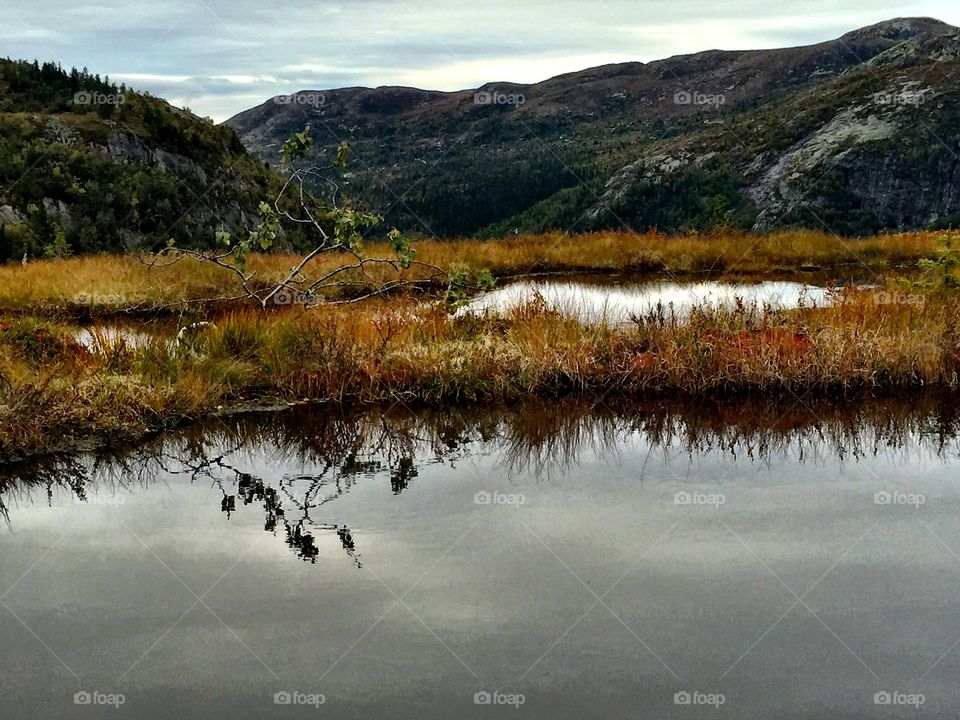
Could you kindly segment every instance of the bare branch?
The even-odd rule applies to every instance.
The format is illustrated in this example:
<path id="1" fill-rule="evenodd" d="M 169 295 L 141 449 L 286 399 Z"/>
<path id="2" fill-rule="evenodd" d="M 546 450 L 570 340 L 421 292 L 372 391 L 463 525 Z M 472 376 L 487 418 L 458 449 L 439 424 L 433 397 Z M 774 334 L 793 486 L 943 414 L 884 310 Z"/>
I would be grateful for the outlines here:
<path id="1" fill-rule="evenodd" d="M 293 134 L 283 147 L 283 156 L 290 169 L 277 196 L 269 203 L 261 203 L 261 223 L 247 238 L 236 243 L 225 252 L 170 247 L 154 256 L 147 264 L 151 267 L 169 267 L 187 257 L 222 268 L 236 276 L 243 292 L 229 298 L 213 298 L 183 302 L 210 302 L 220 300 L 252 299 L 264 309 L 282 293 L 291 292 L 313 304 L 320 293 L 360 288 L 368 290 L 354 297 L 335 299 L 323 298 L 324 302 L 334 305 L 356 302 L 407 288 L 425 289 L 436 284 L 439 277 L 446 281 L 448 292 L 466 287 L 464 272 L 451 274 L 438 266 L 413 260 L 415 253 L 405 238 L 395 229 L 387 235 L 396 258 L 366 257 L 361 252 L 362 231 L 375 225 L 381 220 L 378 216 L 338 205 L 340 187 L 316 167 L 301 169 L 292 166 L 292 161 L 306 154 L 313 142 L 308 125 L 303 132 Z M 282 220 L 316 234 L 318 243 L 280 279 L 261 282 L 259 290 L 252 287 L 256 272 L 246 273 L 246 256 L 255 246 L 268 250 L 281 227 Z M 310 267 L 323 253 L 343 252 L 349 260 L 315 278 L 310 278 Z M 309 190 L 308 183 L 319 186 L 325 183 L 332 188 L 329 207 L 323 207 Z M 338 149 L 335 167 L 343 168 L 349 155 L 349 148 L 342 146 Z M 384 279 L 369 272 L 376 267 L 385 268 L 392 277 Z M 413 268 L 425 277 L 403 277 L 402 273 Z M 231 239 L 228 233 L 218 233 L 218 239 L 231 247 Z M 343 274 L 358 273 L 361 279 L 339 279 Z"/>

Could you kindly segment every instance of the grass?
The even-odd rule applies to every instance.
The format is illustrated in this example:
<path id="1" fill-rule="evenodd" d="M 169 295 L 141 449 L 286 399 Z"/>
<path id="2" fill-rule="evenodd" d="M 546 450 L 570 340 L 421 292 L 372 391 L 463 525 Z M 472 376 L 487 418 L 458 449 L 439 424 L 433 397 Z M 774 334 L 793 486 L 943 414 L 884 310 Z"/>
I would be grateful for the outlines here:
<path id="1" fill-rule="evenodd" d="M 952 296 L 932 295 L 899 304 L 877 304 L 875 291 L 849 292 L 833 306 L 780 311 L 752 306 L 697 310 L 686 320 L 655 312 L 626 327 L 582 324 L 535 301 L 493 317 L 450 317 L 444 308 L 407 299 L 261 313 L 246 309 L 229 311 L 176 345 L 176 325 L 161 326 L 149 342 L 128 343 L 123 336 L 95 330 L 93 352 L 72 340 L 76 326 L 30 317 L 16 317 L 0 322 L 0 455 L 8 457 L 97 438 L 129 438 L 260 398 L 370 403 L 442 404 L 583 394 L 611 400 L 660 394 L 675 396 L 723 395 L 756 392 L 795 394 L 956 387 L 960 365 L 957 322 L 960 308 Z"/>
<path id="2" fill-rule="evenodd" d="M 828 396 L 859 391 L 894 392 L 924 388 L 956 389 L 960 367 L 960 295 L 946 290 L 909 290 L 889 279 L 887 288 L 846 291 L 833 305 L 782 310 L 745 305 L 722 309 L 698 308 L 682 319 L 658 310 L 625 326 L 581 322 L 535 299 L 497 316 L 450 315 L 445 304 L 408 296 L 380 298 L 352 305 L 283 306 L 264 313 L 241 303 L 198 303 L 128 323 L 134 337 L 94 323 L 85 327 L 88 343 L 78 344 L 78 306 L 101 318 L 137 306 L 143 312 L 179 301 L 209 298 L 229 292 L 227 273 L 193 263 L 152 270 L 130 257 L 101 256 L 0 267 L 0 457 L 7 458 L 100 440 L 127 439 L 263 399 L 278 402 L 396 403 L 441 406 L 463 402 L 583 395 L 605 402 L 649 396 L 698 397 L 757 393 Z M 857 263 L 883 269 L 935 255 L 941 241 L 932 234 L 914 233 L 844 242 L 818 233 L 794 231 L 768 236 L 720 234 L 709 237 L 599 234 L 570 238 L 547 236 L 495 242 L 421 243 L 418 257 L 441 266 L 489 267 L 502 277 L 523 271 L 656 269 L 691 272 L 719 267 L 745 274 Z M 281 272 L 294 261 L 288 256 L 257 256 L 251 262 L 264 275 Z M 104 307 L 76 303 L 81 294 L 111 299 Z M 202 317 L 211 322 L 177 333 Z"/>
<path id="3" fill-rule="evenodd" d="M 767 275 L 850 265 L 864 269 L 879 270 L 911 264 L 934 253 L 940 237 L 933 233 L 907 233 L 856 239 L 843 239 L 817 231 L 792 230 L 766 235 L 725 232 L 708 235 L 665 236 L 657 233 L 597 233 L 570 237 L 557 234 L 517 237 L 495 241 L 423 241 L 416 243 L 417 259 L 447 269 L 464 267 L 475 270 L 487 268 L 500 278 L 544 272 L 595 271 L 603 272 L 640 271 L 678 275 L 710 271 L 744 275 Z M 178 312 L 183 308 L 167 308 L 173 304 L 235 294 L 234 276 L 218 268 L 187 259 L 170 268 L 151 268 L 130 255 L 108 255 L 0 266 L 0 311 L 38 314 L 109 315 L 135 309 L 142 313 L 163 309 Z M 294 256 L 277 254 L 253 256 L 249 264 L 263 280 L 280 278 L 299 260 Z M 344 259 L 332 253 L 317 260 L 315 275 L 338 265 Z M 386 247 L 372 246 L 370 256 L 387 256 Z"/>

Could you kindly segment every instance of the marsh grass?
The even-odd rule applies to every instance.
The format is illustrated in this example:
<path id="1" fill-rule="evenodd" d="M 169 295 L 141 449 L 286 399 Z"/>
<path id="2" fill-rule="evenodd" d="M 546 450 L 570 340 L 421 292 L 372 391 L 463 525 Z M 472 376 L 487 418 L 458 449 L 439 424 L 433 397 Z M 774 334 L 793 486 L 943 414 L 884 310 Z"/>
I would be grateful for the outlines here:
<path id="1" fill-rule="evenodd" d="M 665 236 L 658 233 L 599 233 L 571 236 L 556 234 L 513 237 L 495 241 L 453 240 L 416 242 L 417 260 L 446 269 L 465 268 L 477 271 L 486 267 L 501 279 L 538 273 L 583 271 L 612 272 L 624 271 L 681 274 L 709 272 L 741 275 L 791 273 L 813 268 L 831 268 L 845 265 L 874 270 L 915 264 L 920 258 L 933 256 L 941 244 L 938 233 L 905 233 L 849 240 L 817 231 L 791 230 L 765 235 L 725 232 L 708 235 Z M 214 299 L 237 295 L 233 274 L 188 258 L 169 268 L 150 267 L 131 255 L 103 255 L 0 266 L 0 311 L 102 318 L 125 313 L 147 314 L 161 309 L 171 313 L 213 311 L 237 306 Z M 291 254 L 254 255 L 248 262 L 264 286 L 284 276 L 300 258 Z M 391 275 L 383 267 L 370 270 L 380 281 L 417 278 L 415 269 Z M 333 252 L 319 259 L 315 271 L 320 274 L 345 262 Z M 369 249 L 370 257 L 389 257 L 389 249 L 373 244 Z"/>
<path id="2" fill-rule="evenodd" d="M 266 313 L 248 305 L 211 300 L 232 293 L 230 275 L 188 259 L 169 269 L 152 268 L 128 256 L 95 256 L 0 267 L 0 458 L 75 445 L 92 439 L 126 439 L 258 400 L 451 406 L 474 401 L 511 401 L 528 397 L 584 396 L 601 403 L 646 396 L 704 397 L 760 393 L 785 397 L 957 387 L 960 364 L 960 301 L 944 285 L 911 288 L 892 280 L 882 289 L 843 291 L 829 306 L 782 309 L 740 302 L 732 306 L 701 306 L 681 315 L 659 307 L 624 325 L 579 321 L 577 307 L 554 308 L 538 296 L 497 313 L 450 315 L 448 305 L 420 294 L 384 297 L 352 305 L 279 306 Z M 665 237 L 656 233 L 518 237 L 497 241 L 419 242 L 417 257 L 442 267 L 490 268 L 500 277 L 538 272 L 650 270 L 678 274 L 711 270 L 750 275 L 850 265 L 879 269 L 914 264 L 918 258 L 935 255 L 943 239 L 927 232 L 848 240 L 808 231 L 786 231 L 767 236 L 727 233 L 704 236 Z M 280 275 L 296 261 L 291 255 L 260 255 L 250 261 L 264 279 Z M 124 327 L 148 331 L 136 340 L 109 324 L 130 313 L 143 313 L 145 320 Z M 79 320 L 96 319 L 86 343 L 78 343 Z"/>
<path id="3" fill-rule="evenodd" d="M 271 314 L 243 308 L 223 311 L 211 325 L 200 327 L 191 343 L 176 343 L 178 324 L 159 325 L 149 341 L 131 344 L 118 335 L 104 335 L 88 348 L 75 343 L 76 325 L 21 316 L 0 320 L 0 453 L 7 455 L 71 444 L 90 437 L 127 438 L 261 398 L 341 402 L 431 405 L 581 394 L 608 403 L 627 397 L 730 395 L 757 393 L 792 395 L 849 393 L 860 390 L 889 392 L 926 387 L 956 388 L 960 363 L 957 325 L 960 308 L 954 294 L 930 293 L 904 303 L 877 302 L 879 290 L 850 290 L 839 295 L 831 306 L 782 309 L 741 303 L 727 307 L 698 307 L 685 316 L 654 310 L 627 326 L 582 322 L 536 298 L 495 314 L 450 316 L 446 307 L 409 298 L 382 299 L 349 306 L 287 307 Z M 893 285 L 884 297 L 895 297 Z"/>

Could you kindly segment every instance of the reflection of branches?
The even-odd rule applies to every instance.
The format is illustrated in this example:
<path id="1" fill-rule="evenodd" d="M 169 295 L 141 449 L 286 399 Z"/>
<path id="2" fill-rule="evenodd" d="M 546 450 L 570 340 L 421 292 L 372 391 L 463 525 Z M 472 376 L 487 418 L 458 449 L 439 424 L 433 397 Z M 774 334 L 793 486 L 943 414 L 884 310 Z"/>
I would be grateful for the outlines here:
<path id="1" fill-rule="evenodd" d="M 183 460 L 184 470 L 166 469 L 171 474 L 188 473 L 193 481 L 202 476 L 211 478 L 214 486 L 221 491 L 220 509 L 229 519 L 236 510 L 236 501 L 239 494 L 245 507 L 257 502 L 265 514 L 264 531 L 275 534 L 278 524 L 283 524 L 286 542 L 301 559 L 315 564 L 319 553 L 311 528 L 337 533 L 343 548 L 359 567 L 359 559 L 350 533 L 346 526 L 313 523 L 309 514 L 311 510 L 339 497 L 344 492 L 338 480 L 336 484 L 336 491 L 328 496 L 318 499 L 319 494 L 328 482 L 323 476 L 332 469 L 328 464 L 319 477 L 311 478 L 298 477 L 281 479 L 279 491 L 260 478 L 233 465 L 225 459 L 240 452 L 241 445 L 234 445 L 230 450 L 207 458 Z M 290 520 L 283 506 L 284 496 L 299 513 L 299 518 Z M 293 490 L 297 483 L 306 479 L 310 483 L 301 500 Z M 223 474 L 229 477 L 229 487 L 224 484 Z M 190 447 L 195 453 L 198 448 L 193 442 Z M 171 457 L 168 450 L 163 457 Z"/>
<path id="2" fill-rule="evenodd" d="M 716 451 L 737 461 L 768 462 L 778 458 L 820 462 L 827 458 L 858 461 L 869 456 L 904 457 L 920 452 L 939 457 L 960 451 L 960 426 L 952 397 L 921 396 L 902 402 L 862 399 L 855 403 L 828 402 L 800 403 L 787 412 L 777 400 L 703 401 L 692 404 L 662 401 L 598 408 L 573 400 L 548 405 L 412 411 L 402 408 L 364 412 L 322 407 L 221 419 L 156 438 L 138 449 L 76 457 L 54 457 L 4 468 L 0 476 L 0 513 L 9 521 L 9 501 L 33 502 L 33 488 L 46 488 L 49 503 L 54 487 L 63 486 L 83 500 L 91 486 L 129 489 L 135 483 L 146 489 L 157 479 L 177 475 L 208 479 L 219 492 L 221 509 L 229 519 L 242 506 L 259 505 L 264 514 L 264 530 L 276 534 L 282 526 L 284 539 L 299 558 L 316 563 L 318 535 L 335 533 L 342 549 L 359 565 L 355 536 L 346 524 L 312 517 L 348 492 L 357 482 L 383 478 L 395 495 L 407 491 L 425 463 L 457 463 L 461 458 L 486 454 L 496 456 L 510 475 L 528 472 L 538 477 L 576 462 L 585 451 L 602 456 L 614 455 L 625 442 L 640 442 L 669 453 L 679 449 L 691 457 Z M 278 477 L 270 478 L 255 468 L 266 467 Z"/>
<path id="3" fill-rule="evenodd" d="M 68 487 L 78 499 L 86 498 L 87 466 L 79 459 L 66 456 L 55 456 L 39 461 L 12 465 L 0 473 L 0 514 L 9 525 L 10 520 L 7 502 L 24 503 L 33 503 L 32 491 L 36 488 L 44 487 L 48 505 L 52 501 L 53 489 L 57 487 Z"/>

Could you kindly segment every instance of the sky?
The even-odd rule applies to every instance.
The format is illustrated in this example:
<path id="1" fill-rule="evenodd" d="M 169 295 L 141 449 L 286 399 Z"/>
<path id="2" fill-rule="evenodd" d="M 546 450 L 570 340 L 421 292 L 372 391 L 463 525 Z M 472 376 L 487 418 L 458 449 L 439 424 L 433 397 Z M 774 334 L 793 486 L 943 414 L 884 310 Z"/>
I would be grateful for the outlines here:
<path id="1" fill-rule="evenodd" d="M 645 61 L 709 49 L 738 49 L 794 46 L 835 38 L 852 29 L 895 17 L 930 16 L 960 26 L 960 3 L 955 0 L 829 0 L 728 0 L 724 2 L 691 0 L 319 0 L 291 3 L 277 0 L 0 0 L 0 54 L 16 58 L 51 60 L 91 70 L 221 121 L 279 94 L 351 86 L 407 85 L 440 90 L 458 90 L 496 81 L 535 82 L 565 72 L 613 62 Z"/>

